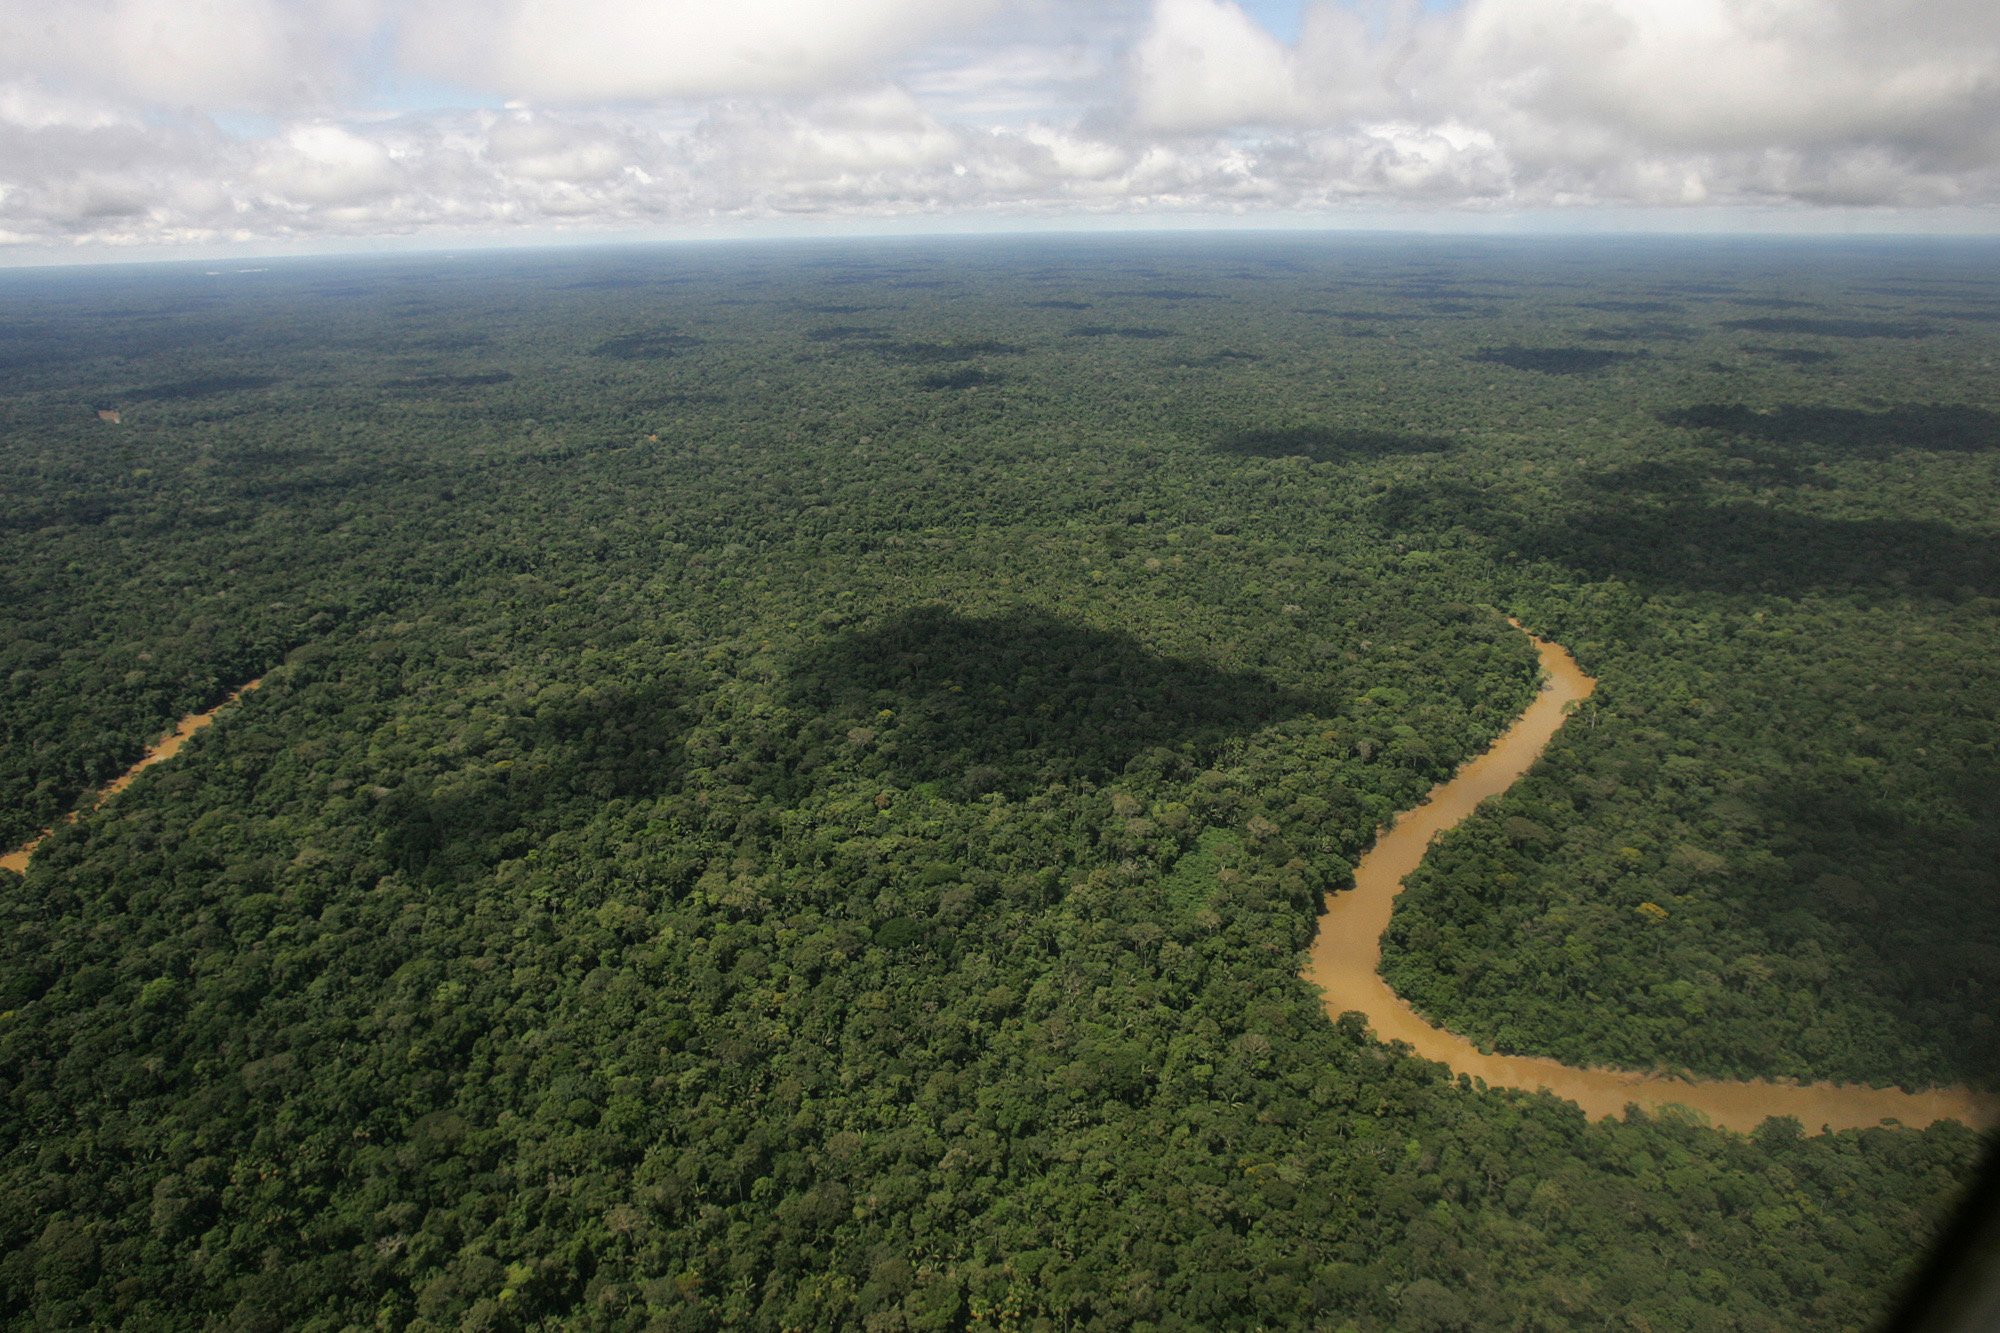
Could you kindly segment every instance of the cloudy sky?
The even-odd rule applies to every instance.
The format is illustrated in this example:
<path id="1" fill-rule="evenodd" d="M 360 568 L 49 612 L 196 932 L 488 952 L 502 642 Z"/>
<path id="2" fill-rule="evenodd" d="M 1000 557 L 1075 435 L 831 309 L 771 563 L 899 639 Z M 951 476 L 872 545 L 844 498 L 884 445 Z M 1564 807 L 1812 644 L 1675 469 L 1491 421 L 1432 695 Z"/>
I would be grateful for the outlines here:
<path id="1" fill-rule="evenodd" d="M 689 0 L 0 0 L 0 262 L 153 253 L 694 234 L 1097 225 L 1579 225 L 1637 219 L 1650 226 L 2000 231 L 2000 5 L 1990 0 Z"/>

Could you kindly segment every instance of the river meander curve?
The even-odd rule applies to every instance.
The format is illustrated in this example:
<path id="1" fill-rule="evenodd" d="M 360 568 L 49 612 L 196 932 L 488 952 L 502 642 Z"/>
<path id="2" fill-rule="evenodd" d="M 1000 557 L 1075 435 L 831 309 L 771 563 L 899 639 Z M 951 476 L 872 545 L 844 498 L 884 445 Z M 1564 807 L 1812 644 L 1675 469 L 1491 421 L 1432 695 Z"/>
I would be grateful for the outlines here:
<path id="1" fill-rule="evenodd" d="M 1914 1127 L 1949 1118 L 1982 1128 L 2000 1125 L 2000 1096 L 1952 1088 L 1910 1092 L 1853 1085 L 1679 1079 L 1604 1068 L 1578 1068 L 1542 1057 L 1486 1054 L 1460 1036 L 1431 1024 L 1402 1001 L 1380 976 L 1380 941 L 1405 878 L 1418 866 L 1432 839 L 1461 822 L 1484 800 L 1507 790 L 1539 757 L 1565 719 L 1567 706 L 1588 696 L 1596 684 L 1561 646 L 1532 637 L 1545 674 L 1542 690 L 1518 720 L 1488 749 L 1381 831 L 1356 867 L 1354 889 L 1329 895 L 1303 978 L 1320 989 L 1330 1016 L 1359 1010 L 1380 1039 L 1406 1042 L 1417 1054 L 1498 1087 L 1547 1091 L 1576 1103 L 1592 1118 L 1620 1114 L 1629 1103 L 1653 1110 L 1670 1103 L 1697 1109 L 1718 1127 L 1747 1131 L 1771 1116 L 1794 1116 L 1810 1131 L 1874 1126 L 1889 1118 Z M 68 823 L 123 791 L 144 769 L 174 756 L 191 736 L 262 681 L 250 680 L 213 708 L 185 717 L 132 767 L 69 815 Z M 49 830 L 0 859 L 0 868 L 22 873 Z"/>
<path id="2" fill-rule="evenodd" d="M 1358 1010 L 1381 1040 L 1406 1042 L 1417 1054 L 1498 1087 L 1547 1091 L 1578 1104 L 1591 1119 L 1620 1114 L 1629 1103 L 1652 1111 L 1671 1103 L 1699 1111 L 1715 1126 L 1746 1132 L 1773 1116 L 1795 1116 L 1809 1133 L 1873 1126 L 1888 1118 L 1912 1127 L 1950 1118 L 1982 1129 L 2000 1124 L 2000 1096 L 1955 1087 L 1911 1092 L 1854 1085 L 1682 1079 L 1614 1069 L 1574 1067 L 1543 1057 L 1483 1053 L 1469 1041 L 1426 1020 L 1399 997 L 1380 975 L 1381 939 L 1406 876 L 1416 869 L 1433 839 L 1470 815 L 1481 802 L 1506 790 L 1528 770 L 1563 724 L 1569 705 L 1588 697 L 1596 684 L 1561 646 L 1532 637 L 1545 675 L 1542 690 L 1518 720 L 1487 750 L 1380 831 L 1356 868 L 1354 889 L 1330 894 L 1302 978 L 1320 989 L 1330 1017 Z"/>

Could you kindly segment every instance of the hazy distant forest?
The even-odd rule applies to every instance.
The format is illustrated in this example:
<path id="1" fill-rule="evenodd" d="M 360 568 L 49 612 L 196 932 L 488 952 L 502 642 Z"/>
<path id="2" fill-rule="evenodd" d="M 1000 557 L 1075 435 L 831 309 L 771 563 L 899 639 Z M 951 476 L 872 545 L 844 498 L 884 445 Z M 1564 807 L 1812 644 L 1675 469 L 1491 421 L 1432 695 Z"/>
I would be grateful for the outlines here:
<path id="1" fill-rule="evenodd" d="M 1915 1086 L 2000 1082 L 2000 249 L 1989 243 L 1491 240 L 1305 236 L 748 245 L 0 273 L 0 839 L 15 846 L 128 765 L 175 719 L 263 678 L 216 726 L 0 880 L 0 1321 L 24 1329 L 1237 1330 L 1792 1333 L 1869 1327 L 1982 1149 L 1960 1125 L 1839 1132 L 1777 1119 L 1746 1137 L 1675 1114 L 1590 1123 L 1567 1102 L 1475 1086 L 1324 1013 L 1297 960 L 1375 827 L 1492 740 L 1536 690 L 1535 657 L 1507 617 L 1568 646 L 1601 684 L 1527 780 L 1442 842 L 1398 907 L 1384 972 L 1427 1015 L 1485 1044 L 1579 1063 Z"/>

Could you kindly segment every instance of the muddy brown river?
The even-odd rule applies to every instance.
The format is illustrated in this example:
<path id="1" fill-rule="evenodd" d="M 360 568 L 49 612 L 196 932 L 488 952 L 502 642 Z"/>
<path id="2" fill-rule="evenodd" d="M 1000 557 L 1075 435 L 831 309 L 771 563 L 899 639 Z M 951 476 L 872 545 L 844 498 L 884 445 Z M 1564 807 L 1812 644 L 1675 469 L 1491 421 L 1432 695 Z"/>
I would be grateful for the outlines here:
<path id="1" fill-rule="evenodd" d="M 1405 878 L 1418 866 L 1433 838 L 1464 820 L 1483 801 L 1506 790 L 1527 771 L 1563 724 L 1567 705 L 1589 696 L 1595 684 L 1561 646 L 1536 639 L 1535 643 L 1546 677 L 1542 691 L 1516 723 L 1487 750 L 1382 831 L 1356 868 L 1354 890 L 1329 895 L 1303 978 L 1321 989 L 1330 1016 L 1358 1010 L 1381 1039 L 1407 1043 L 1420 1055 L 1498 1087 L 1547 1091 L 1576 1103 L 1593 1119 L 1620 1114 L 1629 1103 L 1653 1110 L 1670 1103 L 1698 1110 L 1717 1126 L 1746 1132 L 1772 1116 L 1794 1116 L 1811 1133 L 1876 1125 L 1888 1118 L 1913 1127 L 1948 1118 L 1982 1128 L 2000 1125 L 2000 1097 L 1959 1088 L 1911 1092 L 1854 1085 L 1688 1080 L 1612 1069 L 1571 1067 L 1547 1058 L 1483 1053 L 1465 1038 L 1433 1025 L 1410 1008 L 1379 975 L 1380 941 Z"/>
<path id="2" fill-rule="evenodd" d="M 262 677 L 246 683 L 213 708 L 182 718 L 174 730 L 150 747 L 138 762 L 92 797 L 80 802 L 65 818 L 63 822 L 73 824 L 84 813 L 94 810 L 124 790 L 146 768 L 173 757 L 193 734 L 211 724 L 218 713 L 261 685 Z M 54 830 L 49 828 L 28 843 L 0 857 L 0 869 L 24 873 L 33 854 Z"/>
<path id="3" fill-rule="evenodd" d="M 1699 1110 L 1716 1126 L 1748 1131 L 1773 1115 L 1796 1117 L 1810 1131 L 1871 1126 L 1889 1118 L 1914 1127 L 1949 1118 L 1982 1128 L 2000 1125 L 2000 1096 L 1958 1088 L 1915 1092 L 1844 1085 L 1684 1080 L 1609 1069 L 1573 1067 L 1539 1057 L 1482 1054 L 1472 1043 L 1419 1017 L 1379 976 L 1380 942 L 1404 879 L 1417 867 L 1433 838 L 1464 820 L 1483 800 L 1507 790 L 1532 765 L 1564 722 L 1566 706 L 1589 695 L 1595 684 L 1560 645 L 1533 639 L 1546 675 L 1542 692 L 1504 735 L 1379 834 L 1355 870 L 1355 889 L 1329 896 L 1303 978 L 1321 989 L 1329 1015 L 1360 1011 L 1379 1038 L 1407 1043 L 1420 1055 L 1496 1086 L 1551 1092 L 1578 1104 L 1592 1118 L 1620 1114 L 1628 1103 L 1654 1109 L 1671 1103 Z M 171 758 L 221 711 L 261 684 L 261 679 L 248 682 L 215 707 L 186 717 L 126 772 L 70 814 L 68 823 L 122 792 L 146 768 Z M 0 868 L 23 873 L 49 831 L 0 859 Z"/>

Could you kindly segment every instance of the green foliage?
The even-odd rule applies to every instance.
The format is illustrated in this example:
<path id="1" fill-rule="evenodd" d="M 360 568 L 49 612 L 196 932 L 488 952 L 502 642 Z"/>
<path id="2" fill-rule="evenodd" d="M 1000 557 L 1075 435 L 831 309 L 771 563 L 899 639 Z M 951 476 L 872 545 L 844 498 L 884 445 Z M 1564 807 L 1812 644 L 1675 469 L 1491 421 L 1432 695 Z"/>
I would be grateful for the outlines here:
<path id="1" fill-rule="evenodd" d="M 1240 878 L 1238 867 L 1245 861 L 1241 839 L 1229 829 L 1209 828 L 1202 832 L 1190 850 L 1176 861 L 1171 872 L 1160 881 L 1168 903 L 1177 919 L 1190 920 L 1206 910 L 1222 884 Z"/>
<path id="2" fill-rule="evenodd" d="M 1294 975 L 1298 953 L 1375 828 L 1488 743 L 1532 697 L 1535 661 L 1502 609 L 1570 643 L 1603 686 L 1530 779 L 1443 844 L 1399 908 L 1388 961 L 1395 984 L 1468 1035 L 1572 1058 L 1914 1082 L 1993 1077 L 1994 464 L 1976 367 L 1992 338 L 1909 296 L 1860 321 L 1840 312 L 1891 263 L 1961 286 L 1984 257 L 1890 250 L 1770 276 L 1777 253 L 1366 239 L 743 248 L 281 264 L 252 287 L 182 269 L 7 275 L 16 322 L 0 335 L 0 541 L 8 606 L 0 807 L 23 838 L 136 757 L 149 737 L 255 675 L 265 686 L 0 887 L 0 1317 L 25 1327 L 1504 1329 L 1858 1329 L 1882 1307 L 1980 1149 L 1961 1127 L 1733 1136 L 1671 1116 L 1589 1124 L 1565 1102 L 1481 1089 L 1328 1018 Z M 1735 318 L 1778 290 L 1823 302 L 1809 319 Z"/>

